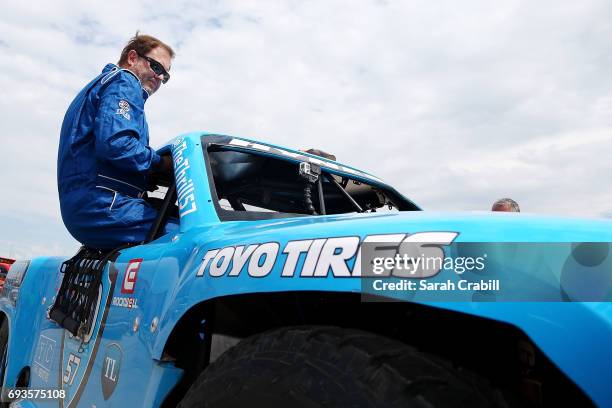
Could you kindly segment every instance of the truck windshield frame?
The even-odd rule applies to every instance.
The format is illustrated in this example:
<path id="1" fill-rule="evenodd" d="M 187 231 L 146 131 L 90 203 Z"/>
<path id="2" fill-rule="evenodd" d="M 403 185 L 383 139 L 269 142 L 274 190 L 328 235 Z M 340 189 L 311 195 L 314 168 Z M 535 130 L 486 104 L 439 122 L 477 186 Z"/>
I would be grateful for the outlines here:
<path id="1" fill-rule="evenodd" d="M 323 161 L 311 156 L 226 136 L 204 136 L 201 141 L 211 193 L 216 211 L 220 221 L 256 220 L 323 215 L 333 215 L 362 212 L 376 212 L 385 209 L 392 209 L 396 211 L 420 211 L 418 207 L 373 176 L 336 163 Z M 320 173 L 317 180 L 308 180 L 300 176 L 300 163 L 308 163 L 314 167 L 320 167 Z M 342 170 L 350 169 L 350 174 Z"/>

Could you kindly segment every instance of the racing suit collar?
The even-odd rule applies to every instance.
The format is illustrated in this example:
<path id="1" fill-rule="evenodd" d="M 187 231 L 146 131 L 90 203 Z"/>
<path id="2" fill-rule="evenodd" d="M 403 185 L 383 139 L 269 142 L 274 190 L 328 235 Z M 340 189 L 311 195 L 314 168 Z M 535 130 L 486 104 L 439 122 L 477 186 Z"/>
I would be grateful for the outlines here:
<path id="1" fill-rule="evenodd" d="M 117 65 L 112 63 L 108 63 L 104 68 L 102 72 L 108 72 L 114 69 L 125 71 L 131 74 L 138 82 L 141 87 L 142 91 L 142 95 L 145 102 L 148 98 L 150 96 L 148 92 L 142 86 L 142 84 L 140 80 L 136 75 L 136 74 L 126 68 L 122 68 Z"/>

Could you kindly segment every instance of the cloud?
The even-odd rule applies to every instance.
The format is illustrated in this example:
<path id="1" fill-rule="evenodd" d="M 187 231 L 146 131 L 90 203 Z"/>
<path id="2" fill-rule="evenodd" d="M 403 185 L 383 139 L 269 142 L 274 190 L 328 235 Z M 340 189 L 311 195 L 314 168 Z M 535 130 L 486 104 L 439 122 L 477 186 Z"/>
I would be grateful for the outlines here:
<path id="1" fill-rule="evenodd" d="M 427 210 L 488 209 L 494 200 L 505 195 L 516 199 L 525 211 L 574 215 L 610 216 L 612 188 L 605 177 L 611 170 L 604 153 L 612 150 L 612 31 L 612 3 L 596 0 L 574 3 L 510 1 L 492 3 L 483 1 L 454 3 L 361 1 L 325 2 L 179 1 L 150 7 L 143 1 L 121 2 L 8 2 L 0 18 L 3 63 L 0 134 L 4 154 L 0 188 L 11 198 L 0 203 L 3 222 L 28 218 L 69 247 L 75 243 L 61 227 L 55 183 L 55 161 L 59 130 L 65 109 L 79 89 L 101 70 L 106 62 L 116 61 L 123 44 L 138 29 L 158 36 L 177 48 L 170 82 L 146 103 L 152 144 L 157 146 L 176 135 L 195 129 L 250 137 L 291 147 L 318 147 L 336 154 L 342 161 L 380 176 Z M 44 245 L 38 237 L 22 238 L 23 245 Z M 18 224 L 11 221 L 12 229 L 3 229 L 7 236 L 17 235 Z"/>

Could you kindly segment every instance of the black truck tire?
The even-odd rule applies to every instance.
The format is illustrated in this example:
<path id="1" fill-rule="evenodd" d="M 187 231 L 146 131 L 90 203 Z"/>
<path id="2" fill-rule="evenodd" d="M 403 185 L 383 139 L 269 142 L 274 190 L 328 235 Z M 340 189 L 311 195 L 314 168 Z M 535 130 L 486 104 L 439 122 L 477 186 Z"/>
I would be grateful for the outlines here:
<path id="1" fill-rule="evenodd" d="M 250 407 L 274 408 L 361 407 L 505 407 L 501 393 L 493 391 L 483 379 L 471 373 L 457 371 L 445 360 L 419 352 L 406 344 L 367 332 L 344 328 L 303 326 L 284 328 L 256 335 L 246 339 L 230 349 L 203 371 L 189 389 L 179 407 L 235 408 Z"/>

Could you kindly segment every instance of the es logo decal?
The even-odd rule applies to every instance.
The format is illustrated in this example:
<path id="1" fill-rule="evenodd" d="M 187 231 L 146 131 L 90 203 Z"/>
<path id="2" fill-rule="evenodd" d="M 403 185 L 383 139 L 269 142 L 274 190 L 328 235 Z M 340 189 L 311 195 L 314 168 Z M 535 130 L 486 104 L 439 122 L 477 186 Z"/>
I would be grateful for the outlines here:
<path id="1" fill-rule="evenodd" d="M 134 294 L 135 285 L 137 280 L 137 274 L 143 260 L 144 259 L 134 259 L 129 262 L 125 272 L 121 290 L 121 294 Z"/>
<path id="2" fill-rule="evenodd" d="M 139 270 L 143 260 L 142 258 L 130 260 L 126 268 L 123 278 L 120 293 L 126 295 L 134 294 Z M 138 309 L 138 299 L 131 296 L 114 296 L 112 299 L 111 305 L 115 307 L 120 307 L 130 309 Z"/>

